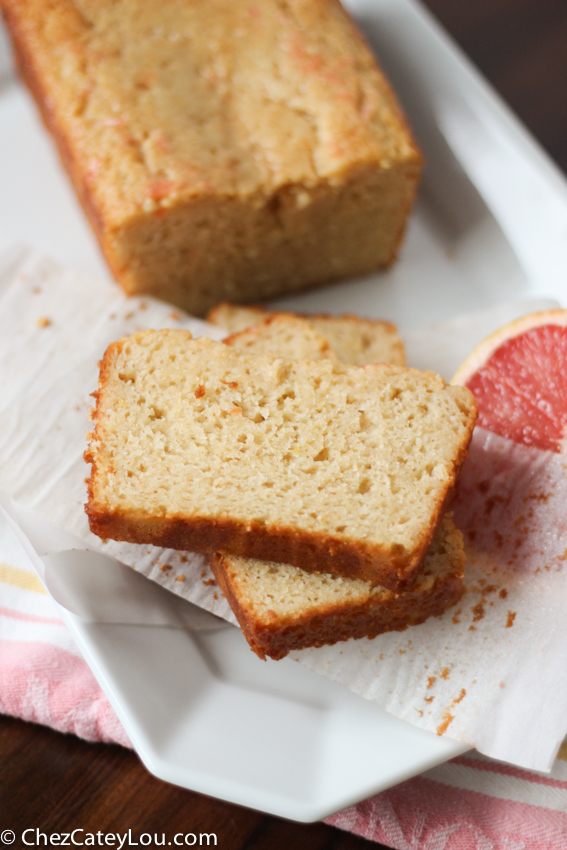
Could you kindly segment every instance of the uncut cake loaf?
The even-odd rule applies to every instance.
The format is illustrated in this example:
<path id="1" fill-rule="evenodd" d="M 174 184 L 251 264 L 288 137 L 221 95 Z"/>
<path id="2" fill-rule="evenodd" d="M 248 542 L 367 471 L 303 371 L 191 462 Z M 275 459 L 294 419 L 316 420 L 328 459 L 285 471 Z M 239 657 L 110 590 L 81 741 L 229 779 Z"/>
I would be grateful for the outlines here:
<path id="1" fill-rule="evenodd" d="M 395 326 L 391 322 L 367 319 L 354 315 L 333 316 L 326 314 L 299 314 L 271 311 L 256 305 L 243 306 L 227 303 L 222 303 L 208 313 L 207 320 L 211 323 L 224 328 L 232 335 L 248 329 L 276 316 L 286 316 L 296 319 L 301 318 L 310 325 L 313 331 L 320 334 L 327 339 L 332 350 L 341 362 L 361 366 L 378 363 L 403 366 L 405 361 L 403 344 Z"/>
<path id="2" fill-rule="evenodd" d="M 388 631 L 399 631 L 443 613 L 462 597 L 465 556 L 462 536 L 447 513 L 441 520 L 422 564 L 413 589 L 398 593 L 360 580 L 324 573 L 311 573 L 290 565 L 245 558 L 218 553 L 211 558 L 211 566 L 219 584 L 235 615 L 250 646 L 260 658 L 281 659 L 291 651 L 314 646 L 328 645 L 353 638 L 371 638 Z"/>
<path id="3" fill-rule="evenodd" d="M 337 0 L 162 0 L 158 4 L 141 0 L 0 0 L 21 72 L 39 106 L 114 275 L 128 294 L 151 294 L 199 315 L 221 300 L 252 301 L 390 265 L 396 257 L 417 186 L 421 159 L 396 99 L 363 38 Z"/>
<path id="4" fill-rule="evenodd" d="M 92 464 L 87 509 L 91 530 L 101 537 L 212 553 L 218 551 L 355 577 L 393 589 L 410 585 L 429 545 L 466 452 L 476 417 L 476 403 L 468 389 L 448 385 L 434 373 L 383 365 L 353 368 L 328 360 L 298 362 L 248 355 L 207 339 L 193 340 L 187 331 L 144 331 L 113 343 L 106 351 L 101 366 L 93 433 L 85 459 Z"/>

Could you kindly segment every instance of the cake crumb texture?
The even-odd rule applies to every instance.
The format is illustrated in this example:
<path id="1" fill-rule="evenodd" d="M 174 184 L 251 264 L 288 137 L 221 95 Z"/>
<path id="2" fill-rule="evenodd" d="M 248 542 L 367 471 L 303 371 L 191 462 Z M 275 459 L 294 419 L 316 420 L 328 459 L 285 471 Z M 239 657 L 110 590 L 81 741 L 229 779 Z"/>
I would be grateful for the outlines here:
<path id="1" fill-rule="evenodd" d="M 258 325 L 231 335 L 223 340 L 225 344 L 238 350 L 252 354 L 263 355 L 295 360 L 303 360 L 338 359 L 332 350 L 327 339 L 312 328 L 310 324 L 301 318 L 285 314 L 277 314 L 266 319 Z"/>

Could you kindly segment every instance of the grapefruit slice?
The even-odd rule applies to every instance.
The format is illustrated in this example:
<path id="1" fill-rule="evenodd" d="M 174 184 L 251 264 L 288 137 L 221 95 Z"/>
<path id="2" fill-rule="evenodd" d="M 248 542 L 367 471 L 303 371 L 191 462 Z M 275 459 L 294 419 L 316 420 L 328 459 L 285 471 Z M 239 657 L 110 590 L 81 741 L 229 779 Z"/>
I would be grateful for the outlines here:
<path id="1" fill-rule="evenodd" d="M 477 426 L 518 443 L 563 454 L 567 453 L 567 310 L 551 310 L 531 314 L 506 325 L 478 345 L 464 362 L 452 379 L 452 383 L 464 386 L 473 392 L 479 405 Z"/>

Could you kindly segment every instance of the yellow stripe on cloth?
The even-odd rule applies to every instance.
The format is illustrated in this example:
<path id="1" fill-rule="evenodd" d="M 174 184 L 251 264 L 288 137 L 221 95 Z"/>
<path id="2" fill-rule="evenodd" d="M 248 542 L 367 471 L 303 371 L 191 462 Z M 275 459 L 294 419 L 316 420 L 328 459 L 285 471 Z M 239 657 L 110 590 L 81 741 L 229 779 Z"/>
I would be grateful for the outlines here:
<path id="1" fill-rule="evenodd" d="M 0 562 L 0 582 L 13 585 L 22 589 L 46 595 L 46 591 L 38 576 L 34 573 Z"/>

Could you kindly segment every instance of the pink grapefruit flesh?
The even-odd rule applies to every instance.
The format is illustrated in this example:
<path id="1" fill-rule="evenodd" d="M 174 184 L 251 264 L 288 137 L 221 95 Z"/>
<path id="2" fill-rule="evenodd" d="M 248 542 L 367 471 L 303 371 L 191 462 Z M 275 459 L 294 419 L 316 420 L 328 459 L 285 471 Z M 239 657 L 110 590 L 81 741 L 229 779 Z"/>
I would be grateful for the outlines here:
<path id="1" fill-rule="evenodd" d="M 556 452 L 566 452 L 567 422 L 567 311 L 551 311 L 531 315 L 508 325 L 479 345 L 453 378 L 453 383 L 462 384 L 473 392 L 479 405 L 478 426 L 519 443 Z"/>

